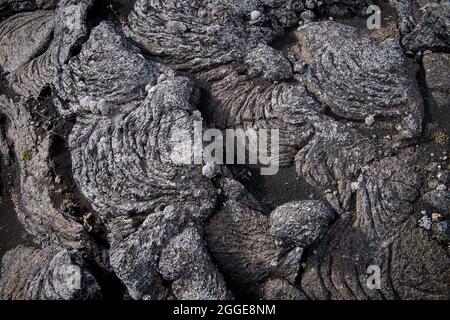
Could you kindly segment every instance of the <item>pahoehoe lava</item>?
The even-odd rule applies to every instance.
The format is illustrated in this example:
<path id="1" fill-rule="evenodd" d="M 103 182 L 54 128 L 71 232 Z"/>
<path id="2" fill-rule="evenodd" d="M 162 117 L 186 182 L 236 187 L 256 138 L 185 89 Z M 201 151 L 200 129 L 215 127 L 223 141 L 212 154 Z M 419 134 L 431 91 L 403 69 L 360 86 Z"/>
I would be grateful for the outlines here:
<path id="1" fill-rule="evenodd" d="M 299 299 L 448 299 L 450 188 L 449 138 L 450 42 L 449 38 L 450 4 L 445 0 L 103 0 L 0 0 L 0 299 L 125 299 L 146 300 Z M 279 129 L 279 174 L 260 177 L 257 165 L 217 165 L 207 167 L 183 161 L 180 155 L 193 142 L 199 122 L 202 130 Z M 374 4 L 382 7 L 381 29 L 366 29 L 367 8 Z M 379 267 L 381 274 L 379 288 L 367 286 L 369 265 Z M 74 271 L 79 276 L 77 285 L 70 285 Z"/>

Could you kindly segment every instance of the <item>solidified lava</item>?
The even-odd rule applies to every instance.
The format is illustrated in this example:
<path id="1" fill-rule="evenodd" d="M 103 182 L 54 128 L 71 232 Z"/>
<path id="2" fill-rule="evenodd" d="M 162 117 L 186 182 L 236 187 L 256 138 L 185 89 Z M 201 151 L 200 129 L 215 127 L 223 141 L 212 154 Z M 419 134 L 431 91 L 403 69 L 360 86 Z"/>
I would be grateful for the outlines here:
<path id="1" fill-rule="evenodd" d="M 448 221 L 450 213 L 449 133 L 450 43 L 449 38 L 450 4 L 444 0 L 347 0 L 135 0 L 0 0 L 0 252 L 1 256 L 0 299 L 299 299 L 449 299 L 449 270 Z M 201 130 L 279 130 L 279 172 L 273 176 L 261 176 L 257 165 L 185 163 L 182 158 L 195 136 L 198 122 Z M 380 29 L 367 29 L 368 5 L 379 5 L 383 16 Z M 368 282 L 368 267 L 380 268 L 380 282 L 375 290 Z"/>

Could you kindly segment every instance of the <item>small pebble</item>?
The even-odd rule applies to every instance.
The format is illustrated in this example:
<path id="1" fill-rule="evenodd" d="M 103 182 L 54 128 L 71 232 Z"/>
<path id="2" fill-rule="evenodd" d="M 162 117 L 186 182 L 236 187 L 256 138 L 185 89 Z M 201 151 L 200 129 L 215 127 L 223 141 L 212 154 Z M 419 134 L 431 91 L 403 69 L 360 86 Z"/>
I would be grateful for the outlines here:
<path id="1" fill-rule="evenodd" d="M 164 74 L 161 74 L 158 79 L 158 83 L 160 83 L 166 80 L 167 78 L 168 77 Z"/>
<path id="2" fill-rule="evenodd" d="M 371 115 L 367 117 L 366 116 L 365 121 L 366 125 L 371 126 L 375 123 L 375 117 L 372 115 Z"/>
<path id="3" fill-rule="evenodd" d="M 256 10 L 255 10 L 251 12 L 250 17 L 252 21 L 255 21 L 259 19 L 262 15 L 262 13 L 260 11 Z"/>
<path id="4" fill-rule="evenodd" d="M 82 107 L 86 109 L 88 109 L 90 105 L 91 99 L 89 96 L 86 96 L 79 101 L 81 107 Z"/>
<path id="5" fill-rule="evenodd" d="M 89 108 L 90 112 L 94 114 L 98 114 L 99 112 L 97 108 L 97 102 L 93 100 L 92 99 L 89 103 Z"/>

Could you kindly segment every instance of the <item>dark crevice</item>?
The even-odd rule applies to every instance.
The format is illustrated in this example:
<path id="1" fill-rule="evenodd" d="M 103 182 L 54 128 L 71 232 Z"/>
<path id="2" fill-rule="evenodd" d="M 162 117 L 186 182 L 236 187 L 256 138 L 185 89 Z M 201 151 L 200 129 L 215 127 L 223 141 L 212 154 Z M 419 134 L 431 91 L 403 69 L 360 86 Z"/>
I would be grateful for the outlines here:
<path id="1" fill-rule="evenodd" d="M 423 103 L 423 111 L 424 113 L 422 126 L 423 130 L 422 135 L 414 143 L 424 150 L 420 153 L 423 154 L 427 151 L 426 158 L 430 153 L 439 154 L 443 151 L 450 152 L 450 147 L 448 142 L 446 146 L 440 146 L 434 143 L 434 133 L 439 130 L 442 130 L 448 133 L 450 120 L 450 113 L 446 110 L 447 106 L 441 107 L 437 103 L 433 98 L 430 90 L 428 87 L 426 79 L 426 73 L 423 62 L 423 56 L 415 57 L 416 70 L 415 75 L 416 80 Z"/>
<path id="2" fill-rule="evenodd" d="M 88 236 L 89 244 L 80 250 L 83 254 L 87 269 L 92 273 L 100 287 L 104 300 L 121 300 L 124 296 L 126 290 L 109 265 L 108 256 L 109 245 L 106 227 L 96 214 L 88 200 L 81 193 L 72 175 L 72 161 L 68 143 L 68 138 L 76 121 L 73 117 L 61 118 L 51 100 L 51 89 L 42 90 L 38 100 L 28 102 L 32 105 L 31 112 L 36 121 L 41 123 L 45 121 L 46 134 L 50 135 L 49 158 L 49 164 L 53 187 L 50 195 L 54 207 L 68 219 L 77 222 L 83 226 Z"/>
<path id="3" fill-rule="evenodd" d="M 6 81 L 5 78 L 7 74 L 2 74 L 0 77 L 0 95 L 3 95 L 13 100 L 13 101 L 17 101 L 21 98 L 20 97 L 12 88 L 8 86 Z"/>
<path id="4" fill-rule="evenodd" d="M 87 13 L 86 22 L 88 31 L 86 36 L 79 40 L 70 50 L 70 58 L 72 58 L 79 55 L 82 49 L 83 45 L 89 37 L 92 30 L 102 22 L 107 21 L 113 24 L 119 30 L 126 26 L 129 14 L 134 6 L 134 1 L 120 0 L 95 0 L 93 4 Z"/>
<path id="5" fill-rule="evenodd" d="M 127 25 L 128 17 L 131 11 L 134 6 L 134 0 L 95 0 L 93 5 L 88 13 L 87 20 L 89 29 L 92 29 L 97 26 L 103 21 L 107 21 L 111 22 L 120 29 Z"/>
<path id="6" fill-rule="evenodd" d="M 55 191 L 51 195 L 53 203 L 67 218 L 74 220 L 83 225 L 94 242 L 99 248 L 108 249 L 109 245 L 107 238 L 107 232 L 106 227 L 95 214 L 88 200 L 80 192 L 72 176 L 72 163 L 69 149 L 66 140 L 61 136 L 53 136 L 51 142 L 49 155 L 53 181 L 58 177 L 60 183 L 55 185 Z"/>
<path id="7" fill-rule="evenodd" d="M 297 26 L 294 27 L 286 28 L 283 35 L 278 37 L 268 45 L 275 49 L 283 52 L 287 49 L 297 44 L 297 38 L 295 35 L 295 31 L 297 28 Z"/>
<path id="8" fill-rule="evenodd" d="M 87 34 L 80 39 L 70 48 L 70 52 L 69 57 L 66 62 L 75 57 L 79 55 L 85 42 L 89 39 L 92 29 L 99 25 L 102 21 L 107 20 L 107 12 L 106 7 L 101 3 L 104 1 L 99 0 L 95 0 L 92 6 L 88 9 L 86 17 Z"/>

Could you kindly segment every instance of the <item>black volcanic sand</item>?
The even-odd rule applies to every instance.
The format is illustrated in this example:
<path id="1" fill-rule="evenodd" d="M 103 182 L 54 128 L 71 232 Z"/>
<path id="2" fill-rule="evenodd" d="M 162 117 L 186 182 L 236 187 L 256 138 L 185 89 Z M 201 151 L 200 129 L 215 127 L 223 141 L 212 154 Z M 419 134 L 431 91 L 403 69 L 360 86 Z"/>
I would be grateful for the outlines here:
<path id="1" fill-rule="evenodd" d="M 270 176 L 264 176 L 260 175 L 260 169 L 258 168 L 241 165 L 230 166 L 231 171 L 240 182 L 244 185 L 251 194 L 269 208 L 273 209 L 278 206 L 288 202 L 302 200 L 322 200 L 323 198 L 321 194 L 306 182 L 304 178 L 298 176 L 294 166 L 287 168 L 280 168 L 277 174 Z"/>

